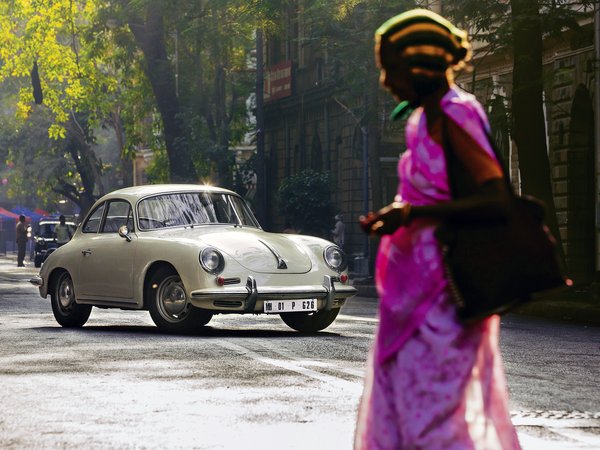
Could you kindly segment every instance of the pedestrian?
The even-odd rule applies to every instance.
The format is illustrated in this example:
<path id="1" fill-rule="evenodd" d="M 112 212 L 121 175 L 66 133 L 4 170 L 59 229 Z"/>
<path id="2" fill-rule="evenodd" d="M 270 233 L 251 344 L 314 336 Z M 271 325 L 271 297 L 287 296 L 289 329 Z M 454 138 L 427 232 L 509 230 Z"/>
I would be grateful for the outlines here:
<path id="1" fill-rule="evenodd" d="M 470 51 L 467 35 L 440 16 L 427 10 L 417 9 L 392 17 L 376 31 L 376 57 L 380 73 L 380 82 L 399 103 L 393 114 L 395 118 L 412 109 L 406 125 L 406 150 L 398 163 L 399 185 L 395 201 L 377 212 L 360 218 L 361 225 L 366 232 L 381 237 L 376 263 L 375 279 L 379 297 L 379 322 L 373 347 L 370 353 L 364 391 L 359 408 L 354 449 L 366 450 L 401 449 L 520 449 L 518 438 L 509 416 L 507 391 L 498 343 L 500 319 L 496 314 L 472 325 L 463 325 L 457 319 L 443 265 L 441 247 L 435 236 L 436 226 L 444 219 L 472 220 L 502 216 L 508 201 L 508 189 L 502 181 L 503 172 L 486 137 L 488 122 L 483 109 L 473 96 L 463 91 L 453 83 L 452 70 L 468 60 Z M 476 196 L 452 200 L 446 176 L 442 127 L 461 160 L 475 176 L 480 191 Z"/>
<path id="2" fill-rule="evenodd" d="M 66 219 L 64 215 L 59 215 L 59 224 L 56 225 L 54 229 L 54 237 L 57 243 L 57 248 L 65 244 L 70 241 L 72 235 L 71 231 L 69 227 L 66 223 Z"/>
<path id="3" fill-rule="evenodd" d="M 336 245 L 343 249 L 344 248 L 345 232 L 345 225 L 343 221 L 343 217 L 341 214 L 337 214 L 334 219 L 335 221 L 334 229 L 332 231 L 333 240 Z"/>
<path id="4" fill-rule="evenodd" d="M 17 258 L 17 267 L 24 267 L 24 260 L 26 252 L 26 248 L 28 239 L 28 234 L 26 222 L 26 218 L 24 215 L 20 215 L 16 227 Z"/>

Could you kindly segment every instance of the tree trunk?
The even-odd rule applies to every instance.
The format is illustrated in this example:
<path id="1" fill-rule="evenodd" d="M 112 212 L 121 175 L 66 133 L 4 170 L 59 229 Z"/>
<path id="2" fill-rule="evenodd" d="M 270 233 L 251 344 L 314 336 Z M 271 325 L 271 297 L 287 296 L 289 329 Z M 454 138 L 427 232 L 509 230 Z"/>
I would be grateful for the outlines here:
<path id="1" fill-rule="evenodd" d="M 175 76 L 166 51 L 164 24 L 162 16 L 162 1 L 151 1 L 147 6 L 145 20 L 129 17 L 129 25 L 137 43 L 144 54 L 146 66 L 145 71 L 150 81 L 163 122 L 165 144 L 169 160 L 171 182 L 196 182 L 196 176 L 189 149 L 183 134 L 183 128 L 179 117 L 180 107 L 176 92 Z"/>
<path id="2" fill-rule="evenodd" d="M 104 195 L 104 189 L 101 178 L 101 164 L 90 144 L 90 139 L 88 131 L 87 119 L 82 116 L 77 117 L 72 117 L 66 125 L 67 131 L 67 136 L 64 142 L 65 150 L 70 156 L 76 167 L 77 172 L 80 176 L 82 189 L 78 189 L 70 182 L 66 180 L 60 180 L 57 186 L 53 190 L 58 193 L 71 200 L 80 207 L 80 217 L 82 218 L 88 211 L 96 200 L 95 191 L 98 191 L 99 196 Z"/>
<path id="3" fill-rule="evenodd" d="M 522 183 L 522 192 L 540 198 L 547 206 L 547 223 L 553 235 L 560 243 L 560 237 L 551 182 L 550 166 L 546 141 L 546 126 L 543 108 L 543 90 L 542 41 L 541 21 L 538 8 L 538 2 L 530 0 L 511 0 L 514 57 L 512 102 L 513 134 L 517 147 Z M 562 245 L 558 246 L 562 254 Z"/>
<path id="4" fill-rule="evenodd" d="M 123 123 L 121 117 L 121 109 L 117 108 L 110 113 L 110 123 L 115 133 L 119 150 L 121 167 L 121 178 L 123 187 L 132 186 L 133 184 L 133 161 L 130 155 L 126 152 L 125 145 L 125 132 L 123 128 Z"/>

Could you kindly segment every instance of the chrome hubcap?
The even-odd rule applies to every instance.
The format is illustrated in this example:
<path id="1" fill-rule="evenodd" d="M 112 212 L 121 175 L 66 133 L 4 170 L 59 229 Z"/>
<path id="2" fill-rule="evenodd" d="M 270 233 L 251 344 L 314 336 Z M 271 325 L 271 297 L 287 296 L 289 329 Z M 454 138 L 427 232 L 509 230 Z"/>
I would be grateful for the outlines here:
<path id="1" fill-rule="evenodd" d="M 58 290 L 58 298 L 61 309 L 66 310 L 70 309 L 74 301 L 74 296 L 72 282 L 70 278 L 67 277 L 62 279 L 59 285 Z"/>
<path id="2" fill-rule="evenodd" d="M 162 281 L 158 289 L 157 296 L 158 307 L 163 317 L 171 322 L 177 322 L 183 320 L 189 311 L 190 306 L 187 300 L 186 294 L 180 279 L 178 276 L 171 276 Z"/>

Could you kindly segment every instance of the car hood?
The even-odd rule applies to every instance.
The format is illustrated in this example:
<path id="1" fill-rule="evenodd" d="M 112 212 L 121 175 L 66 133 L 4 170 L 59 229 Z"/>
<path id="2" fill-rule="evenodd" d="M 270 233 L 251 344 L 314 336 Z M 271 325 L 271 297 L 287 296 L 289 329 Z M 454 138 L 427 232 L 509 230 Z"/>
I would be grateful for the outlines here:
<path id="1" fill-rule="evenodd" d="M 292 274 L 306 273 L 312 269 L 312 263 L 307 248 L 291 239 L 285 234 L 270 233 L 252 228 L 246 228 L 218 227 L 199 227 L 192 230 L 188 229 L 183 232 L 189 237 L 194 236 L 206 246 L 211 246 L 221 251 L 226 257 L 230 257 L 247 269 L 259 273 L 269 273 Z"/>

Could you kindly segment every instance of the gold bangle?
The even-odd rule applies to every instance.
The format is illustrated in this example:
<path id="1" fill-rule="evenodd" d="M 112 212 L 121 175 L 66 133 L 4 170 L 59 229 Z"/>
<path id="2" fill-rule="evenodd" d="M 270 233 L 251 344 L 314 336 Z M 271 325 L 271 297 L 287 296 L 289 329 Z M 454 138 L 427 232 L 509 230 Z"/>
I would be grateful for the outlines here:
<path id="1" fill-rule="evenodd" d="M 405 224 L 409 224 L 411 220 L 411 217 L 410 217 L 412 205 L 410 203 L 406 202 L 404 205 L 403 212 L 403 223 Z"/>
<path id="2" fill-rule="evenodd" d="M 408 224 L 410 222 L 411 204 L 407 202 L 392 202 L 392 207 L 396 209 L 401 209 L 401 219 L 402 225 Z"/>

